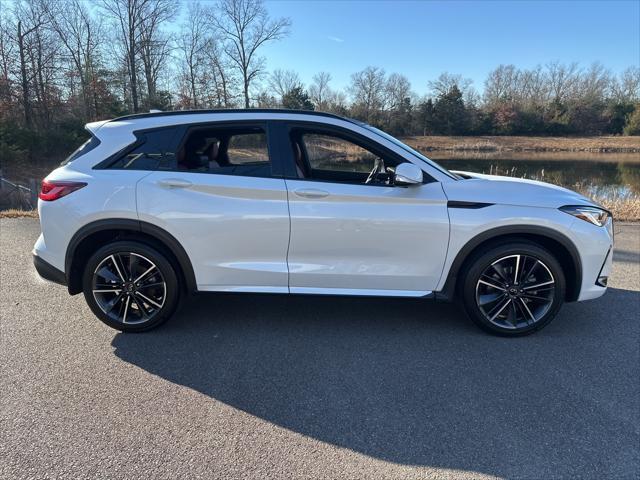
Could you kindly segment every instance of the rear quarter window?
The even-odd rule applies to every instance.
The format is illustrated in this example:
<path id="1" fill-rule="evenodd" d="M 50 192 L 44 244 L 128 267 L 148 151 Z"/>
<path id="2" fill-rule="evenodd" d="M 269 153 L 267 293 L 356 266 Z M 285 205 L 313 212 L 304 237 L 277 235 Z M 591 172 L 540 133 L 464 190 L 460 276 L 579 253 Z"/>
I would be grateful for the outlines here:
<path id="1" fill-rule="evenodd" d="M 140 132 L 134 132 L 137 140 L 122 151 L 117 154 L 108 162 L 108 166 L 102 168 L 115 169 L 144 170 L 155 170 L 162 169 L 166 166 L 168 161 L 173 158 L 173 153 L 168 152 L 169 147 L 175 134 L 175 128 L 172 127 Z"/>
<path id="2" fill-rule="evenodd" d="M 100 143 L 100 140 L 96 137 L 92 135 L 90 139 L 85 142 L 79 147 L 68 157 L 61 163 L 61 167 L 72 162 L 81 156 L 86 154 L 97 147 Z"/>

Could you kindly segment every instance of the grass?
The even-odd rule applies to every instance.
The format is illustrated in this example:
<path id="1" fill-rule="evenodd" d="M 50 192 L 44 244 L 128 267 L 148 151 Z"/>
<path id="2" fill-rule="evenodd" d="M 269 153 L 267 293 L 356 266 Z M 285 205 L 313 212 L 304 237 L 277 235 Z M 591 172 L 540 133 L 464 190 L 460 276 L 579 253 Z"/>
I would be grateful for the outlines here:
<path id="1" fill-rule="evenodd" d="M 634 199 L 625 199 L 605 200 L 598 202 L 613 213 L 614 220 L 619 221 L 640 222 L 640 199 L 636 198 Z"/>
<path id="2" fill-rule="evenodd" d="M 0 218 L 38 218 L 38 214 L 37 210 L 30 210 L 10 209 L 5 210 L 0 210 Z"/>
<path id="3" fill-rule="evenodd" d="M 406 143 L 422 152 L 441 151 L 501 152 L 580 152 L 603 153 L 640 153 L 640 136 L 609 136 L 587 137 L 540 137 L 518 136 L 414 136 L 402 138 Z"/>
<path id="4" fill-rule="evenodd" d="M 593 200 L 607 209 L 611 211 L 615 220 L 624 221 L 631 221 L 636 222 L 640 221 L 640 196 L 633 194 L 617 194 L 614 192 L 599 191 L 589 187 L 577 187 L 574 190 Z"/>

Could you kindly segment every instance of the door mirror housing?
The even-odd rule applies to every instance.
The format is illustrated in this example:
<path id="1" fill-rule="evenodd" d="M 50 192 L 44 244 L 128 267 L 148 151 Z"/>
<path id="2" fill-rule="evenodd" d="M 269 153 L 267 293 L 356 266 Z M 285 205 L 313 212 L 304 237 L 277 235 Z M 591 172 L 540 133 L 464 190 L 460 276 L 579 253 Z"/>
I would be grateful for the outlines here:
<path id="1" fill-rule="evenodd" d="M 402 163 L 396 167 L 394 177 L 394 185 L 407 186 L 419 184 L 422 184 L 423 180 L 423 173 L 421 169 L 417 166 L 411 163 Z"/>

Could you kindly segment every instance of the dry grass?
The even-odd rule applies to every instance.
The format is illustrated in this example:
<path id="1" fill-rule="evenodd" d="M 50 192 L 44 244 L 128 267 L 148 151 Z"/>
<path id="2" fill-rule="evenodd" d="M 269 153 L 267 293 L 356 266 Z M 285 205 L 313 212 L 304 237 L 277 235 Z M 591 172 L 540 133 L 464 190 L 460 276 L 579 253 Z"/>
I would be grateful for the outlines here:
<path id="1" fill-rule="evenodd" d="M 612 212 L 613 216 L 616 221 L 621 221 L 640 222 L 640 198 L 636 198 L 606 199 L 595 198 L 593 199 Z"/>
<path id="2" fill-rule="evenodd" d="M 0 218 L 21 218 L 25 217 L 30 218 L 38 218 L 38 214 L 37 210 L 27 210 L 11 209 L 6 210 L 0 210 Z"/>
<path id="3" fill-rule="evenodd" d="M 604 153 L 640 153 L 640 136 L 611 136 L 589 137 L 543 137 L 509 136 L 415 136 L 403 138 L 406 143 L 422 152 L 439 151 L 507 152 L 581 152 Z"/>

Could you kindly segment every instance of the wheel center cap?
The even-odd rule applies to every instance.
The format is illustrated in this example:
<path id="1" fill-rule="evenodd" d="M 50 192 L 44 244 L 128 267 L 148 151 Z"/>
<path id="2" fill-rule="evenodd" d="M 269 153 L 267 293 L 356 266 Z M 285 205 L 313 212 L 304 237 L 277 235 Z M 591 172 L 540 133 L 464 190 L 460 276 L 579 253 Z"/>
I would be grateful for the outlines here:
<path id="1" fill-rule="evenodd" d="M 134 291 L 134 284 L 132 283 L 127 282 L 126 284 L 125 282 L 124 289 L 125 291 L 129 292 L 129 293 Z"/>
<path id="2" fill-rule="evenodd" d="M 518 294 L 518 289 L 513 287 L 511 288 L 508 289 L 509 294 L 513 296 Z"/>

